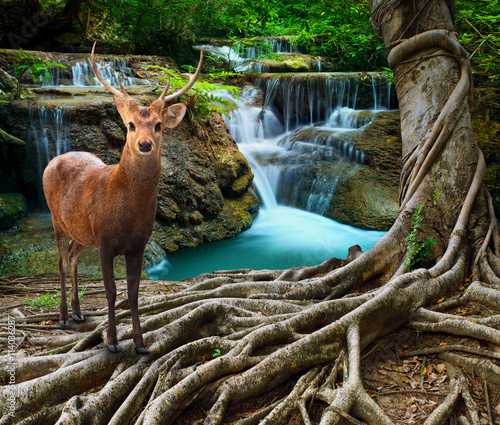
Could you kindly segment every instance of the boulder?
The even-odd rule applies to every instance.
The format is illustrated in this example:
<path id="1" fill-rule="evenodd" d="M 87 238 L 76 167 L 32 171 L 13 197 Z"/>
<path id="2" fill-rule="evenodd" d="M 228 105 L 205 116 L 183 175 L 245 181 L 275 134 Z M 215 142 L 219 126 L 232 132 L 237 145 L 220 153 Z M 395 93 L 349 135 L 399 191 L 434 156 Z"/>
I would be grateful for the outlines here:
<path id="1" fill-rule="evenodd" d="M 2 193 L 0 196 L 0 230 L 5 230 L 10 228 L 14 226 L 17 220 L 25 216 L 27 212 L 27 203 L 25 198 L 23 195 L 15 193 Z"/>
<path id="2" fill-rule="evenodd" d="M 357 113 L 361 128 L 348 131 L 337 131 L 318 126 L 303 129 L 282 140 L 282 145 L 288 148 L 288 153 L 278 164 L 283 172 L 278 190 L 280 198 L 284 203 L 315 212 L 342 223 L 369 230 L 388 230 L 395 221 L 398 210 L 398 189 L 401 166 L 401 141 L 398 111 L 365 111 Z M 368 118 L 372 120 L 369 124 L 361 125 Z M 274 161 L 272 157 L 265 161 Z"/>

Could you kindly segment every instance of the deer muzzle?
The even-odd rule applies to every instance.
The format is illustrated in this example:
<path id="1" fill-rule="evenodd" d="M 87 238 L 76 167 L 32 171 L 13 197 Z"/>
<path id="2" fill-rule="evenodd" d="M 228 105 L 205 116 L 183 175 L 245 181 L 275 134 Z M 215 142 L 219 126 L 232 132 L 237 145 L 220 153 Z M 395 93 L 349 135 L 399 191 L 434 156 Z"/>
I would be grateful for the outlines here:
<path id="1" fill-rule="evenodd" d="M 147 153 L 151 152 L 152 148 L 152 143 L 149 141 L 141 141 L 138 143 L 139 151 L 143 153 Z"/>

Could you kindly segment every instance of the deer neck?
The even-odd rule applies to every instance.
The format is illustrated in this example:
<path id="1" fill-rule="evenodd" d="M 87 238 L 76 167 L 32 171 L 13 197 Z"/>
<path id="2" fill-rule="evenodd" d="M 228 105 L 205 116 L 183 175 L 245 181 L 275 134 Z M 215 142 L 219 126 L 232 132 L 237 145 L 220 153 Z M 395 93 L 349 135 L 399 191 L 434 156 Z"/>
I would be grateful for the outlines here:
<path id="1" fill-rule="evenodd" d="M 113 179 L 120 182 L 123 187 L 125 187 L 128 193 L 133 194 L 142 199 L 152 198 L 156 199 L 157 193 L 157 189 L 160 176 L 161 166 L 161 158 L 159 152 L 148 156 L 132 153 L 126 144 L 120 161 L 113 173 Z"/>

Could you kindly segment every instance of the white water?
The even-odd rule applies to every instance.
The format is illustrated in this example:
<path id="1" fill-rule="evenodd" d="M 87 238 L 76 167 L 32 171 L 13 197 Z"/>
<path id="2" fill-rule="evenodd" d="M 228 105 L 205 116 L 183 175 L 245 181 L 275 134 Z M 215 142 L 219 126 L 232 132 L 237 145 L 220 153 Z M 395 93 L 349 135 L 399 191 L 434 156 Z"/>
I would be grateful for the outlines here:
<path id="1" fill-rule="evenodd" d="M 51 81 L 45 86 L 50 87 L 64 86 L 75 87 L 103 87 L 101 83 L 98 81 L 93 72 L 90 57 L 76 63 L 71 67 L 71 74 L 72 76 L 71 85 L 64 84 L 67 80 L 63 80 L 61 67 L 54 67 L 50 69 L 51 77 Z M 100 68 L 100 72 L 104 79 L 113 86 L 119 86 L 118 78 L 124 86 L 131 86 L 139 84 L 149 84 L 148 80 L 136 78 L 132 70 L 125 59 L 116 59 L 111 62 L 96 62 L 97 67 Z"/>
<path id="2" fill-rule="evenodd" d="M 282 269 L 291 267 L 316 265 L 331 257 L 346 258 L 350 246 L 359 244 L 364 252 L 369 249 L 386 233 L 363 230 L 339 223 L 315 213 L 280 204 L 279 189 L 293 171 L 283 171 L 279 165 L 281 160 L 287 161 L 294 150 L 317 146 L 317 140 L 292 140 L 305 127 L 310 129 L 317 120 L 327 118 L 323 125 L 313 128 L 319 132 L 352 131 L 365 125 L 369 122 L 357 119 L 358 111 L 345 105 L 345 90 L 349 91 L 347 98 L 348 105 L 355 106 L 357 88 L 352 88 L 348 82 L 333 85 L 333 93 L 326 91 L 329 102 L 324 112 L 311 113 L 310 124 L 301 124 L 301 118 L 292 116 L 290 104 L 284 106 L 284 126 L 271 109 L 274 87 L 268 88 L 264 108 L 254 106 L 257 89 L 245 89 L 239 97 L 237 110 L 231 112 L 227 123 L 232 136 L 247 159 L 255 176 L 254 181 L 261 203 L 259 215 L 250 228 L 234 238 L 172 253 L 159 264 L 146 270 L 150 277 L 157 279 L 178 280 L 213 271 L 245 268 L 266 269 Z M 334 181 L 324 181 L 326 176 L 318 175 L 311 189 L 307 206 L 312 211 L 321 212 L 331 202 L 335 185 L 343 176 L 336 177 Z M 346 143 L 335 145 L 323 147 L 337 153 L 330 156 L 342 157 L 341 161 L 351 161 L 354 167 L 364 161 L 364 153 Z M 319 97 L 309 96 L 309 102 L 313 105 L 320 101 Z M 374 102 L 380 106 L 377 96 Z M 271 80 L 270 84 L 280 84 Z"/>
<path id="3" fill-rule="evenodd" d="M 254 61 L 262 55 L 273 53 L 298 53 L 298 47 L 292 44 L 290 39 L 285 37 L 260 40 L 252 44 L 238 43 L 233 46 L 223 45 L 219 46 L 213 45 L 205 45 L 193 46 L 197 49 L 202 49 L 208 55 L 224 59 L 235 72 L 256 72 L 261 73 L 266 71 L 260 63 Z"/>
<path id="4" fill-rule="evenodd" d="M 51 107 L 32 105 L 29 112 L 30 130 L 28 137 L 28 142 L 31 148 L 29 152 L 36 152 L 36 164 L 39 181 L 38 188 L 38 196 L 39 202 L 41 205 L 44 198 L 41 181 L 43 173 L 46 166 L 51 159 L 56 156 L 62 154 L 71 150 L 70 142 L 64 129 L 64 125 L 66 121 L 64 109 L 59 106 Z"/>

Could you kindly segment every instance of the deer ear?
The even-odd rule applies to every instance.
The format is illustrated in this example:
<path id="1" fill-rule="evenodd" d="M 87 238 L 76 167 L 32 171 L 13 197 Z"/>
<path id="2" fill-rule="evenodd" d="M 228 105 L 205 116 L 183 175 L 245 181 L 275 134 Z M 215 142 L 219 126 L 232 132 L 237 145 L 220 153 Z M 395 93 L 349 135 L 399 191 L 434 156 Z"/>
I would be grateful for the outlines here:
<path id="1" fill-rule="evenodd" d="M 113 95 L 113 98 L 117 109 L 123 121 L 127 124 L 128 121 L 126 117 L 126 113 L 127 109 L 126 106 L 126 102 L 125 102 L 119 98 Z"/>
<path id="2" fill-rule="evenodd" d="M 178 103 L 180 104 L 175 104 L 163 110 L 162 113 L 164 125 L 167 127 L 172 128 L 176 127 L 182 120 L 185 114 L 187 109 L 185 105 Z"/>

